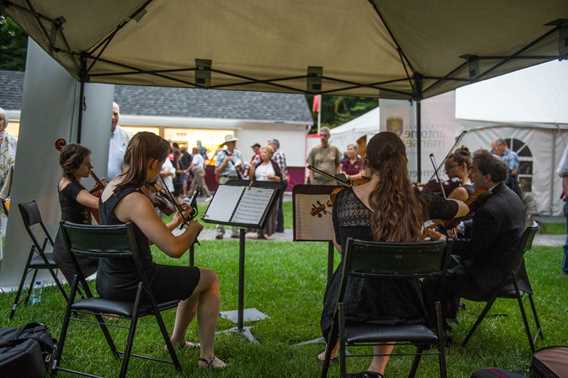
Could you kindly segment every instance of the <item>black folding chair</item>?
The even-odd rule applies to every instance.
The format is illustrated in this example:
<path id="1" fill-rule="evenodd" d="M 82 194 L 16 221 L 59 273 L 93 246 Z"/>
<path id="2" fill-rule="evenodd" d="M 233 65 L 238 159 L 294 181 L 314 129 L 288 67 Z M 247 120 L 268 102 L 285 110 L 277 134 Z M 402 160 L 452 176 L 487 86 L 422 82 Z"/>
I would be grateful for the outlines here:
<path id="1" fill-rule="evenodd" d="M 161 311 L 175 308 L 180 300 L 157 303 L 150 289 L 149 282 L 139 259 L 139 249 L 132 224 L 118 225 L 87 225 L 62 222 L 61 226 L 63 231 L 64 239 L 68 249 L 71 253 L 78 273 L 73 280 L 69 303 L 66 309 L 58 344 L 53 362 L 53 369 L 81 375 L 91 375 L 59 366 L 71 317 L 72 312 L 81 312 L 91 314 L 95 316 L 113 355 L 117 358 L 122 358 L 120 377 L 126 377 L 129 361 L 131 356 L 143 359 L 173 364 L 180 373 L 182 369 L 161 316 Z M 110 300 L 99 297 L 94 297 L 77 262 L 76 256 L 85 256 L 97 258 L 124 259 L 131 259 L 136 268 L 139 280 L 138 287 L 134 302 L 125 302 Z M 132 351 L 138 320 L 146 315 L 154 315 L 159 327 L 172 362 L 148 356 L 134 354 Z M 104 314 L 114 315 L 120 318 L 131 319 L 124 353 L 118 351 L 102 316 Z M 79 283 L 83 287 L 85 298 L 75 301 Z M 148 303 L 142 303 L 143 295 Z"/>
<path id="2" fill-rule="evenodd" d="M 33 271 L 32 277 L 25 300 L 26 306 L 31 294 L 38 270 L 48 270 L 66 301 L 68 301 L 68 297 L 56 273 L 57 266 L 54 260 L 53 253 L 54 242 L 42 220 L 40 212 L 36 202 L 32 201 L 30 202 L 18 204 L 19 211 L 22 217 L 25 228 L 32 242 L 22 277 L 21 277 L 15 299 L 10 312 L 9 318 L 12 319 L 18 306 L 25 282 L 29 272 Z M 38 228 L 38 236 L 40 232 L 44 234 L 38 238 L 33 230 Z M 43 237 L 43 242 L 39 241 Z"/>
<path id="3" fill-rule="evenodd" d="M 346 347 L 383 345 L 395 342 L 399 345 L 412 345 L 416 347 L 416 353 L 394 353 L 390 355 L 401 355 L 414 356 L 414 360 L 408 377 L 415 377 L 422 355 L 438 354 L 440 376 L 446 378 L 446 361 L 445 354 L 446 338 L 440 302 L 435 303 L 435 324 L 432 328 L 424 324 L 379 325 L 372 323 L 353 323 L 345 320 L 344 299 L 348 276 L 372 279 L 415 280 L 419 283 L 421 278 L 443 277 L 446 257 L 446 241 L 405 243 L 387 243 L 356 240 L 349 238 L 344 253 L 340 289 L 335 314 L 329 336 L 321 377 L 327 377 L 331 353 L 336 341 L 339 341 L 340 377 L 347 377 L 346 357 L 369 357 L 369 354 L 354 354 L 346 355 Z M 437 346 L 438 353 L 423 353 L 432 346 Z M 418 300 L 423 302 L 423 298 L 417 298 Z"/>
<path id="4" fill-rule="evenodd" d="M 520 245 L 522 256 L 520 265 L 510 273 L 510 280 L 491 295 L 483 300 L 487 303 L 462 343 L 464 348 L 475 331 L 481 323 L 497 299 L 516 299 L 518 303 L 519 308 L 529 342 L 530 347 L 532 352 L 535 353 L 535 345 L 539 337 L 544 341 L 544 336 L 533 299 L 533 292 L 525 265 L 524 256 L 528 251 L 532 249 L 532 244 L 535 236 L 540 228 L 536 222 L 529 227 L 523 233 Z M 534 338 L 531 334 L 531 330 L 529 325 L 525 308 L 523 302 L 525 295 L 528 297 L 536 328 L 536 332 Z M 476 301 L 475 298 L 465 298 Z"/>

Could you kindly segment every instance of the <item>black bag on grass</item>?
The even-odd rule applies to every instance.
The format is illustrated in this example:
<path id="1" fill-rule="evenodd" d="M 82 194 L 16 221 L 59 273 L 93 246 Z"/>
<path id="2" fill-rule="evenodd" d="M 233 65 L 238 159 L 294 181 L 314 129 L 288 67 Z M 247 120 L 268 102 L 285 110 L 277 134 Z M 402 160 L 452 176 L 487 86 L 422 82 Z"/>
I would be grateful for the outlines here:
<path id="1" fill-rule="evenodd" d="M 568 377 L 568 346 L 553 346 L 540 349 L 533 355 L 532 364 L 533 374 L 538 378 L 564 378 Z"/>
<path id="2" fill-rule="evenodd" d="M 45 325 L 38 323 L 29 323 L 20 328 L 0 328 L 0 377 L 46 377 L 49 371 L 51 362 L 51 357 L 55 349 L 56 343 L 49 333 L 48 329 Z"/>
<path id="3" fill-rule="evenodd" d="M 526 378 L 526 376 L 521 374 L 508 371 L 498 368 L 486 368 L 475 371 L 471 376 L 471 378 Z"/>

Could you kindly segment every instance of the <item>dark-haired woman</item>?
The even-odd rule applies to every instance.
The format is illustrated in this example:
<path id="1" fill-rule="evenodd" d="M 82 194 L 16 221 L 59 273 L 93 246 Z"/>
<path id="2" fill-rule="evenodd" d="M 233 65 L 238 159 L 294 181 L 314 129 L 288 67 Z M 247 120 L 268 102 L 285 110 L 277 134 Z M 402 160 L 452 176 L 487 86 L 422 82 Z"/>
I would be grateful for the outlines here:
<path id="1" fill-rule="evenodd" d="M 409 242 L 422 240 L 423 221 L 433 218 L 449 219 L 465 210 L 463 204 L 452 200 L 422 201 L 417 192 L 411 185 L 408 175 L 405 145 L 395 133 L 383 132 L 374 136 L 367 145 L 366 167 L 371 174 L 369 182 L 340 192 L 336 197 L 333 209 L 333 219 L 336 248 L 343 252 L 348 237 L 357 239 L 390 242 Z M 417 281 L 368 280 L 353 278 L 348 282 L 345 297 L 345 307 L 347 321 L 372 321 L 384 324 L 415 323 L 425 323 L 427 316 L 421 298 L 420 288 Z M 339 288 L 341 267 L 338 267 L 326 290 L 321 321 L 322 332 L 325 338 L 330 334 L 332 319 Z M 367 370 L 381 377 L 395 344 L 376 346 L 373 352 L 384 355 L 374 357 Z M 334 348 L 332 356 L 338 351 Z M 318 357 L 323 360 L 323 353 Z"/>
<path id="2" fill-rule="evenodd" d="M 59 162 L 63 171 L 63 175 L 58 184 L 58 195 L 61 211 L 61 220 L 76 223 L 87 224 L 91 224 L 91 216 L 88 208 L 98 209 L 98 198 L 89 193 L 80 183 L 81 179 L 89 176 L 91 168 L 90 150 L 83 146 L 78 144 L 68 144 L 61 150 Z M 66 278 L 68 282 L 72 282 L 74 277 L 77 272 L 71 256 L 65 246 L 61 231 L 59 231 L 56 237 L 54 249 L 54 256 L 56 263 Z M 82 272 L 86 277 L 96 272 L 97 268 L 97 260 L 86 257 L 78 257 L 77 261 Z"/>
<path id="3" fill-rule="evenodd" d="M 214 336 L 220 304 L 219 281 L 215 272 L 194 267 L 160 265 L 153 263 L 150 248 L 150 242 L 154 244 L 167 255 L 174 258 L 180 258 L 193 243 L 203 227 L 195 221 L 191 222 L 179 236 L 173 236 L 171 231 L 181 223 L 181 217 L 177 214 L 169 224 L 164 224 L 156 212 L 144 189 L 147 185 L 154 182 L 159 175 L 162 165 L 169 155 L 169 143 L 153 133 L 139 132 L 130 140 L 124 158 L 124 171 L 106 186 L 101 198 L 100 207 L 101 224 L 117 224 L 132 223 L 141 249 L 139 258 L 151 285 L 150 289 L 158 302 L 180 300 L 177 309 L 174 329 L 171 338 L 174 345 L 182 347 L 193 347 L 185 339 L 186 329 L 197 312 L 201 353 L 198 366 L 210 368 L 223 368 L 226 364 L 215 356 L 213 346 Z M 136 267 L 133 260 L 101 259 L 97 275 L 97 290 L 103 298 L 122 301 L 134 301 L 138 282 Z"/>
<path id="4" fill-rule="evenodd" d="M 462 191 L 458 190 L 454 190 L 450 195 L 450 198 L 458 199 L 464 201 L 468 199 L 471 194 L 475 192 L 474 186 L 470 178 L 470 173 L 472 165 L 472 157 L 468 147 L 463 146 L 458 148 L 447 157 L 445 164 L 446 175 L 451 179 L 459 179 L 461 183 Z"/>

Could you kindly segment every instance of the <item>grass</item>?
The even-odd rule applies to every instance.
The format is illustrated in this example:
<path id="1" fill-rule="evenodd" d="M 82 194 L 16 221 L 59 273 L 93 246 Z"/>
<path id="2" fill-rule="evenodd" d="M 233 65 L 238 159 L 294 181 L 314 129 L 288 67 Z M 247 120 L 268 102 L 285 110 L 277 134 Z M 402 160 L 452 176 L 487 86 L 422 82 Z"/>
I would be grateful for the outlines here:
<path id="1" fill-rule="evenodd" d="M 562 223 L 543 223 L 541 224 L 540 225 L 540 233 L 542 234 L 561 235 L 565 235 L 566 233 L 566 225 Z"/>
<path id="2" fill-rule="evenodd" d="M 247 307 L 255 307 L 268 314 L 271 318 L 254 324 L 253 332 L 260 341 L 260 345 L 249 344 L 237 335 L 224 335 L 217 338 L 216 353 L 231 365 L 226 370 L 213 373 L 217 377 L 318 377 L 320 367 L 314 356 L 323 349 L 322 345 L 292 347 L 294 343 L 319 336 L 319 318 L 326 276 L 326 245 L 321 243 L 306 243 L 249 241 L 247 245 L 246 284 L 245 302 Z M 467 377 L 478 368 L 496 366 L 519 371 L 527 371 L 531 357 L 516 303 L 511 300 L 499 300 L 466 349 L 456 346 L 449 348 L 448 363 L 449 377 Z M 568 318 L 568 278 L 560 276 L 561 248 L 537 248 L 527 256 L 527 263 L 535 293 L 536 304 L 540 315 L 548 345 L 568 344 L 568 336 L 565 325 Z M 63 365 L 105 376 L 117 376 L 120 363 L 112 358 L 97 325 L 72 321 L 63 357 Z M 214 269 L 220 274 L 224 310 L 235 309 L 237 298 L 238 241 L 204 241 L 198 249 L 196 260 L 198 266 Z M 19 308 L 13 321 L 8 321 L 7 317 L 14 294 L 0 295 L 0 305 L 4 327 L 21 325 L 31 321 L 39 321 L 48 325 L 54 336 L 58 336 L 65 304 L 54 288 L 46 288 L 40 305 Z M 155 321 L 149 317 L 140 322 L 133 352 L 166 356 Z M 175 370 L 171 366 L 132 359 L 128 373 L 134 377 L 157 377 L 176 376 Z M 460 342 L 484 305 L 481 303 L 467 302 L 454 338 Z M 185 376 L 206 377 L 212 373 L 196 369 L 197 351 L 185 351 L 180 354 Z M 393 357 L 386 372 L 389 377 L 406 377 L 411 362 L 411 358 Z M 418 377 L 434 377 L 438 374 L 436 358 L 425 357 L 419 370 Z M 160 253 L 155 253 L 155 261 L 167 264 L 187 264 L 187 256 L 179 260 L 173 260 Z M 367 360 L 349 359 L 350 368 L 355 371 L 365 370 Z M 118 346 L 125 345 L 126 329 L 113 329 Z M 173 327 L 174 311 L 167 311 L 164 315 L 167 328 Z M 195 325 L 191 325 L 188 338 L 196 339 Z M 229 328 L 231 324 L 221 319 L 219 329 Z M 507 313 L 507 317 L 491 317 L 491 313 Z M 333 377 L 338 375 L 337 365 L 330 370 Z M 128 324 L 111 320 L 111 324 Z"/>

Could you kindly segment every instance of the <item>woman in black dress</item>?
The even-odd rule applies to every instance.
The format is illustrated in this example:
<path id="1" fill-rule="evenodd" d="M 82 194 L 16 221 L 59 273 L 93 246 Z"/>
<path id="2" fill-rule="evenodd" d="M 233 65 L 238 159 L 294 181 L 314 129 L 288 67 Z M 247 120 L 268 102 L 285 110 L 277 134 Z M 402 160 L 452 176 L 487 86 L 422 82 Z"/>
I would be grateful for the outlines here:
<path id="1" fill-rule="evenodd" d="M 449 219 L 463 210 L 463 204 L 453 200 L 433 200 L 423 201 L 411 184 L 408 175 L 405 146 L 396 134 L 389 132 L 383 132 L 374 136 L 368 143 L 366 165 L 372 174 L 368 183 L 341 191 L 336 197 L 333 209 L 333 219 L 336 248 L 343 252 L 348 237 L 365 240 L 372 240 L 388 242 L 409 242 L 422 240 L 423 221 L 433 218 Z M 346 317 L 348 321 L 373 321 L 384 324 L 417 323 L 424 323 L 428 317 L 421 300 L 420 287 L 417 281 L 370 280 L 351 278 L 346 287 L 345 305 Z M 333 313 L 339 289 L 341 265 L 334 274 L 326 290 L 321 325 L 323 337 L 329 337 Z M 395 345 L 375 346 L 374 353 L 386 355 L 374 357 L 367 371 L 382 375 Z M 332 354 L 332 359 L 338 350 L 336 346 Z M 323 359 L 323 352 L 318 358 Z"/>
<path id="2" fill-rule="evenodd" d="M 80 183 L 81 179 L 89 176 L 91 168 L 90 150 L 79 144 L 71 144 L 64 146 L 60 153 L 60 165 L 63 171 L 63 175 L 58 184 L 58 194 L 61 211 L 61 220 L 76 223 L 87 224 L 91 224 L 91 216 L 88 208 L 98 209 L 98 198 L 89 193 Z M 66 249 L 61 231 L 60 229 L 55 239 L 54 254 L 55 260 L 60 270 L 61 270 L 69 283 L 77 273 L 71 256 Z M 85 257 L 77 257 L 77 261 L 82 272 L 86 277 L 96 272 L 97 268 L 97 259 Z"/>
<path id="3" fill-rule="evenodd" d="M 165 225 L 157 214 L 145 190 L 147 184 L 155 182 L 160 173 L 162 164 L 168 156 L 169 143 L 153 133 L 139 132 L 130 140 L 124 158 L 124 171 L 107 185 L 101 197 L 100 208 L 101 224 L 116 224 L 133 223 L 136 236 L 141 249 L 139 258 L 151 285 L 150 289 L 158 302 L 180 300 L 177 309 L 174 329 L 171 338 L 174 345 L 184 347 L 193 346 L 185 340 L 186 330 L 197 311 L 200 349 L 199 367 L 216 368 L 224 368 L 226 364 L 214 355 L 213 344 L 220 304 L 219 281 L 215 272 L 194 267 L 159 265 L 152 262 L 150 243 L 154 244 L 167 255 L 174 258 L 180 258 L 194 242 L 203 226 L 194 221 L 187 226 L 184 232 L 177 236 L 173 236 L 171 231 L 183 221 L 177 213 L 170 224 Z M 103 298 L 122 301 L 134 301 L 138 282 L 136 267 L 133 260 L 101 259 L 99 265 L 97 276 L 97 290 Z"/>
<path id="4" fill-rule="evenodd" d="M 451 198 L 467 201 L 471 195 L 476 191 L 470 177 L 470 173 L 472 165 L 472 158 L 471 153 L 467 147 L 461 146 L 451 153 L 445 161 L 445 169 L 447 176 L 451 179 L 458 179 L 461 183 L 461 187 L 454 190 L 449 196 Z"/>

